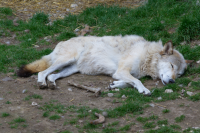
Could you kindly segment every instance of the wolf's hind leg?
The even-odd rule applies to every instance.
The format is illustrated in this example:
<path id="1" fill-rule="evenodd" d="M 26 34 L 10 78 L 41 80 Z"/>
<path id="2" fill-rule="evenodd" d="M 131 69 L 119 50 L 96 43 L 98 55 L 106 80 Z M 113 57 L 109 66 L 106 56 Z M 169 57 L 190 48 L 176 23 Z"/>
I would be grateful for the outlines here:
<path id="1" fill-rule="evenodd" d="M 49 82 L 50 80 L 49 87 L 51 89 L 55 89 L 56 87 L 55 79 L 56 80 L 60 78 L 65 77 L 66 77 L 78 72 L 77 66 L 74 64 L 69 66 L 68 66 L 63 69 L 63 70 L 56 74 L 50 74 L 47 78 Z"/>
<path id="2" fill-rule="evenodd" d="M 109 86 L 111 89 L 116 88 L 122 88 L 133 87 L 131 85 L 121 80 L 117 81 L 112 81 L 114 82 L 109 85 Z"/>
<path id="3" fill-rule="evenodd" d="M 54 62 L 50 67 L 43 71 L 38 73 L 38 81 L 37 81 L 40 88 L 41 89 L 47 88 L 46 78 L 47 76 L 48 75 L 53 72 L 64 67 L 74 63 L 75 61 L 75 59 L 74 58 L 70 59 L 68 58 L 67 60 L 66 57 L 62 57 L 64 58 L 60 58 L 55 61 Z"/>

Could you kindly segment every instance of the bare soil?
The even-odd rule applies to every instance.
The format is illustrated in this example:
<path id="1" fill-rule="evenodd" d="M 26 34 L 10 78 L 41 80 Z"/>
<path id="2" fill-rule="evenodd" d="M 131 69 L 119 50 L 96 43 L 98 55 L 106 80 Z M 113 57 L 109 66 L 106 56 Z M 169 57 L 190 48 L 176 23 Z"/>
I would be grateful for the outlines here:
<path id="1" fill-rule="evenodd" d="M 92 76 L 77 74 L 61 79 L 57 81 L 58 89 L 54 90 L 47 89 L 43 90 L 39 89 L 36 84 L 37 76 L 35 75 L 31 77 L 27 78 L 10 77 L 9 81 L 1 81 L 13 73 L 8 73 L 7 75 L 3 74 L 0 75 L 0 85 L 0 98 L 4 98 L 0 102 L 0 108 L 1 112 L 7 112 L 12 116 L 5 117 L 0 119 L 0 128 L 2 133 L 15 133 L 19 132 L 23 133 L 30 132 L 37 132 L 50 133 L 68 130 L 74 133 L 78 132 L 77 128 L 69 124 L 63 125 L 65 121 L 73 118 L 73 114 L 74 116 L 78 115 L 68 112 L 63 115 L 61 119 L 57 120 L 51 120 L 42 116 L 44 111 L 39 108 L 42 104 L 43 106 L 46 101 L 47 103 L 51 100 L 56 100 L 63 105 L 68 106 L 72 105 L 79 106 L 88 106 L 92 108 L 96 108 L 104 110 L 107 109 L 111 109 L 121 105 L 121 103 L 116 102 L 112 102 L 116 98 L 107 96 L 105 97 L 95 97 L 94 92 L 88 92 L 85 90 L 68 85 L 66 81 L 71 80 L 79 84 L 89 85 L 93 87 L 99 87 L 106 91 L 105 87 L 109 86 L 107 85 L 114 80 L 110 77 L 102 75 L 96 76 Z M 154 103 L 155 106 L 146 108 L 141 116 L 144 117 L 148 117 L 153 114 L 158 115 L 160 120 L 167 119 L 170 124 L 177 124 L 174 119 L 181 115 L 185 115 L 186 119 L 182 122 L 178 123 L 183 129 L 190 127 L 199 127 L 200 123 L 199 119 L 200 117 L 200 102 L 193 102 L 184 98 L 165 102 Z M 121 118 L 106 118 L 106 124 L 116 121 L 119 121 L 120 127 L 132 122 L 136 123 L 129 132 L 136 132 L 140 130 L 142 132 L 145 130 L 141 127 L 144 126 L 136 120 L 136 117 L 132 118 L 127 117 Z M 19 126 L 19 127 L 15 129 L 11 129 L 8 123 L 17 117 L 21 117 L 25 119 L 28 127 L 24 128 Z M 24 98 L 28 96 L 35 94 L 42 95 L 43 99 L 42 100 L 38 99 L 31 99 L 25 102 Z M 148 80 L 143 84 L 148 88 L 156 87 L 154 83 L 158 81 Z M 168 109 L 171 111 L 169 113 L 163 114 L 162 111 L 164 109 Z M 83 123 L 77 123 L 82 126 L 89 118 L 83 118 Z M 36 102 L 39 106 L 33 106 L 31 102 Z M 162 87 L 163 86 L 160 81 L 158 87 Z M 11 102 L 11 104 L 6 104 L 7 100 Z M 72 91 L 67 90 L 71 87 Z M 25 94 L 22 90 L 26 90 Z"/>

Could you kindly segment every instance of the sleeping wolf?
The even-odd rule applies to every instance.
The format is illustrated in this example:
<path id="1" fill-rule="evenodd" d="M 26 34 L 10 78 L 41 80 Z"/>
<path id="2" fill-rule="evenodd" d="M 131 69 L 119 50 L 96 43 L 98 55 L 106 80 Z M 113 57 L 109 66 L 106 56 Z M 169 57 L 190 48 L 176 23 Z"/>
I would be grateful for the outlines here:
<path id="1" fill-rule="evenodd" d="M 82 36 L 73 38 L 67 41 L 63 41 L 57 44 L 53 52 L 48 55 L 42 57 L 41 59 L 21 67 L 17 73 L 20 77 L 27 77 L 34 73 L 38 72 L 38 84 L 41 89 L 48 87 L 54 89 L 56 86 L 55 80 L 59 78 L 66 77 L 78 72 L 85 74 L 91 75 L 104 74 L 109 75 L 113 78 L 118 80 L 110 84 L 111 89 L 116 87 L 123 88 L 130 86 L 134 87 L 141 93 L 148 95 L 151 93 L 138 79 L 147 75 L 151 76 L 153 79 L 160 78 L 163 84 L 174 83 L 176 78 L 181 76 L 186 68 L 188 63 L 191 61 L 185 60 L 181 53 L 174 49 L 171 41 L 168 42 L 163 46 L 161 41 L 155 42 L 151 42 L 147 41 L 142 37 L 135 35 L 128 35 L 126 36 L 106 36 L 102 37 L 90 36 L 82 37 Z M 55 74 L 50 74 L 55 71 L 60 70 L 61 71 Z M 49 82 L 49 84 L 46 83 L 46 77 Z"/>

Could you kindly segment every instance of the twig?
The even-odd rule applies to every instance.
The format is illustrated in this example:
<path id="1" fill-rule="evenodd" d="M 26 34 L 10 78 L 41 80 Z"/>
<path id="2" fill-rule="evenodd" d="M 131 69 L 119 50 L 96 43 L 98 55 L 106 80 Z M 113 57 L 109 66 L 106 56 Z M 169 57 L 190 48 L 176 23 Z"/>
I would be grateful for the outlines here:
<path id="1" fill-rule="evenodd" d="M 94 114 L 98 117 L 100 118 L 95 120 L 91 122 L 89 123 L 91 124 L 99 124 L 105 122 L 105 117 L 103 115 L 96 113 Z"/>
<path id="2" fill-rule="evenodd" d="M 102 93 L 101 92 L 101 88 L 94 88 L 83 85 L 80 85 L 75 83 L 71 81 L 68 81 L 68 85 L 69 84 L 76 87 L 88 90 L 95 93 L 96 94 Z"/>
<path id="3" fill-rule="evenodd" d="M 155 103 L 153 104 L 157 104 L 155 105 L 160 106 L 166 108 L 166 106 Z"/>

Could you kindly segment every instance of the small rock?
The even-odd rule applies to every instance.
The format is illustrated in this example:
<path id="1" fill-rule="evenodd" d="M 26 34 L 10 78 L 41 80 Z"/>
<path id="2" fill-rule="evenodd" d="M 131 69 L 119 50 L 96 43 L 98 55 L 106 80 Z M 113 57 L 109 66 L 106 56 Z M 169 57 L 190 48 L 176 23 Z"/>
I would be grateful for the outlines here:
<path id="1" fill-rule="evenodd" d="M 79 6 L 76 4 L 71 4 L 70 8 L 71 6 L 71 8 L 75 8 Z"/>
<path id="2" fill-rule="evenodd" d="M 194 95 L 194 93 L 189 91 L 185 92 L 190 96 Z"/>
<path id="3" fill-rule="evenodd" d="M 102 112 L 102 115 L 106 117 L 108 116 L 108 113 L 106 112 Z"/>
<path id="4" fill-rule="evenodd" d="M 119 89 L 115 89 L 115 91 L 119 91 Z"/>
<path id="5" fill-rule="evenodd" d="M 83 120 L 80 120 L 77 122 L 82 123 L 83 123 Z"/>
<path id="6" fill-rule="evenodd" d="M 192 128 L 197 130 L 200 129 L 200 127 L 192 127 Z"/>
<path id="7" fill-rule="evenodd" d="M 24 11 L 28 11 L 25 7 Z"/>
<path id="8" fill-rule="evenodd" d="M 68 91 L 72 91 L 72 89 L 70 88 L 68 88 Z"/>
<path id="9" fill-rule="evenodd" d="M 188 87 L 190 87 L 192 83 L 191 81 L 188 85 Z"/>
<path id="10" fill-rule="evenodd" d="M 24 32 L 29 33 L 31 31 L 27 29 L 25 30 L 24 31 Z"/>
<path id="11" fill-rule="evenodd" d="M 186 41 L 184 41 L 179 44 L 183 45 L 186 45 Z"/>
<path id="12" fill-rule="evenodd" d="M 183 84 L 181 84 L 177 86 L 182 87 L 183 87 Z"/>
<path id="13" fill-rule="evenodd" d="M 0 98 L 0 100 L 3 100 L 3 98 Z"/>
<path id="14" fill-rule="evenodd" d="M 28 41 L 31 41 L 33 39 L 29 38 Z"/>
<path id="15" fill-rule="evenodd" d="M 109 98 L 107 99 L 106 100 L 106 101 L 111 102 L 111 99 Z"/>
<path id="16" fill-rule="evenodd" d="M 200 60 L 195 63 L 198 63 L 199 65 L 200 62 Z"/>
<path id="17" fill-rule="evenodd" d="M 150 107 L 155 107 L 155 104 L 152 103 L 148 105 L 152 106 Z"/>
<path id="18" fill-rule="evenodd" d="M 174 91 L 171 89 L 167 89 L 166 88 L 165 93 L 172 93 Z"/>
<path id="19" fill-rule="evenodd" d="M 25 89 L 22 91 L 23 95 L 26 91 L 26 89 Z"/>
<path id="20" fill-rule="evenodd" d="M 4 42 L 8 45 L 10 45 L 10 41 L 8 41 Z"/>
<path id="21" fill-rule="evenodd" d="M 66 11 L 69 12 L 71 10 L 67 8 Z"/>
<path id="22" fill-rule="evenodd" d="M 127 97 L 124 95 L 122 95 L 122 98 L 125 99 Z"/>
<path id="23" fill-rule="evenodd" d="M 80 31 L 80 29 L 76 29 L 73 31 L 78 32 Z"/>
<path id="24" fill-rule="evenodd" d="M 37 106 L 38 104 L 36 102 L 32 102 L 32 106 Z"/>
<path id="25" fill-rule="evenodd" d="M 6 77 L 1 80 L 3 81 L 10 81 L 14 80 L 14 79 L 10 77 Z"/>
<path id="26" fill-rule="evenodd" d="M 161 100 L 162 100 L 162 97 L 159 97 L 156 99 Z"/>
<path id="27" fill-rule="evenodd" d="M 108 97 L 113 97 L 114 94 L 112 93 L 108 93 Z"/>
<path id="28" fill-rule="evenodd" d="M 90 113 L 93 111 L 91 110 L 87 111 Z"/>

